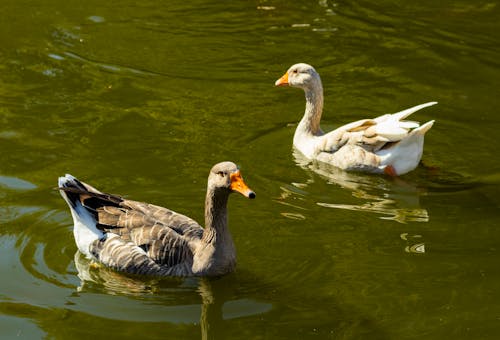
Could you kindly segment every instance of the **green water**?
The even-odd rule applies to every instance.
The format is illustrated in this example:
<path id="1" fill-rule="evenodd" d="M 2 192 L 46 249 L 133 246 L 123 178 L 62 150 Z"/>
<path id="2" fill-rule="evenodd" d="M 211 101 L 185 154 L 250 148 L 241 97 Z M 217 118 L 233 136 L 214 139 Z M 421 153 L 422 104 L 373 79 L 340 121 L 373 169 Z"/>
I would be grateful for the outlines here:
<path id="1" fill-rule="evenodd" d="M 1 1 L 0 36 L 0 339 L 111 339 L 139 337 L 149 339 L 326 339 L 497 339 L 500 335 L 500 210 L 499 104 L 500 98 L 500 4 L 496 1 L 419 1 L 417 5 L 401 1 L 172 1 Z M 230 225 L 238 252 L 238 271 L 222 278 L 209 280 L 191 279 L 136 280 L 105 269 L 91 268 L 76 252 L 69 209 L 54 189 L 58 176 L 68 172 L 104 191 L 162 205 L 202 221 L 206 177 L 212 164 L 229 159 L 239 164 L 246 182 L 258 195 L 252 202 L 234 194 L 229 203 Z M 305 106 L 301 90 L 274 88 L 274 81 L 297 61 L 313 64 L 322 76 L 325 92 L 324 131 L 341 124 L 435 100 L 440 104 L 417 113 L 413 119 L 437 121 L 427 136 L 422 167 L 399 179 L 342 172 L 316 164 L 304 164 L 291 148 L 293 132 Z"/>

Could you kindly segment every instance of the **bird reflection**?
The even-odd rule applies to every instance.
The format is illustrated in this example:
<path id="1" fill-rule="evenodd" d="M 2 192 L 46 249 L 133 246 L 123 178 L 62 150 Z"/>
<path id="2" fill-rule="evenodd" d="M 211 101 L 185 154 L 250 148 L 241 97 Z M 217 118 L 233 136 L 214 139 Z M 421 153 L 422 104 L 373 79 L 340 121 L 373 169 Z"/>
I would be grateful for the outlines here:
<path id="1" fill-rule="evenodd" d="M 225 320 L 265 313 L 273 309 L 270 303 L 256 301 L 250 298 L 237 298 L 234 288 L 239 286 L 229 285 L 227 281 L 217 278 L 201 278 L 196 277 L 180 278 L 171 277 L 161 278 L 151 278 L 135 276 L 130 276 L 120 273 L 89 260 L 77 250 L 74 258 L 77 271 L 81 282 L 76 291 L 80 292 L 98 290 L 114 295 L 137 296 L 143 298 L 149 295 L 154 295 L 156 309 L 154 321 L 159 321 L 177 323 L 196 323 L 198 320 L 191 318 L 200 315 L 199 320 L 202 340 L 227 338 L 227 331 L 224 326 Z M 170 320 L 168 313 L 162 314 L 163 309 L 185 311 L 187 306 L 190 311 L 184 318 L 175 317 Z M 146 315 L 141 313 L 140 318 L 144 319 Z"/>
<path id="2" fill-rule="evenodd" d="M 201 335 L 202 340 L 215 339 L 220 338 L 217 335 L 218 330 L 213 326 L 222 324 L 223 316 L 222 309 L 223 305 L 223 301 L 214 297 L 212 285 L 208 278 L 200 278 L 198 291 L 202 299 L 201 315 L 200 319 Z"/>
<path id="3" fill-rule="evenodd" d="M 75 265 L 78 272 L 78 277 L 81 279 L 80 286 L 76 287 L 79 292 L 83 291 L 91 285 L 97 285 L 102 287 L 106 293 L 113 295 L 142 295 L 146 293 L 153 293 L 160 288 L 158 288 L 159 279 L 142 280 L 132 276 L 128 276 L 106 267 L 103 265 L 88 259 L 79 251 L 77 251 L 74 257 Z"/>
<path id="4" fill-rule="evenodd" d="M 420 206 L 419 198 L 421 194 L 416 186 L 399 178 L 388 178 L 366 174 L 349 172 L 345 171 L 324 163 L 318 162 L 312 162 L 304 157 L 300 152 L 294 150 L 295 163 L 307 171 L 312 171 L 328 181 L 350 191 L 353 197 L 362 201 L 358 204 L 351 204 L 324 202 L 317 202 L 318 205 L 329 208 L 343 209 L 356 211 L 369 212 L 381 215 L 381 219 L 393 220 L 400 223 L 415 222 L 429 222 L 429 216 L 428 211 Z M 302 190 L 314 181 L 312 175 L 308 182 L 304 183 L 291 183 L 296 188 Z M 283 188 L 285 196 L 290 194 L 289 190 Z M 295 188 L 293 191 L 298 192 Z"/>
<path id="5" fill-rule="evenodd" d="M 85 290 L 87 286 L 96 284 L 102 287 L 107 294 L 137 296 L 147 294 L 158 294 L 161 290 L 162 284 L 160 279 L 149 279 L 141 277 L 131 277 L 107 268 L 88 259 L 78 251 L 75 254 L 75 263 L 81 283 L 77 290 L 80 292 Z M 194 290 L 201 296 L 201 314 L 200 319 L 201 337 L 203 340 L 215 338 L 212 333 L 216 332 L 214 325 L 220 324 L 222 317 L 222 302 L 214 297 L 211 284 L 209 279 L 201 278 L 195 278 L 198 284 L 198 288 Z M 180 286 L 185 279 L 173 278 L 168 278 L 170 288 L 177 283 Z M 179 294 L 178 288 L 172 290 Z"/>

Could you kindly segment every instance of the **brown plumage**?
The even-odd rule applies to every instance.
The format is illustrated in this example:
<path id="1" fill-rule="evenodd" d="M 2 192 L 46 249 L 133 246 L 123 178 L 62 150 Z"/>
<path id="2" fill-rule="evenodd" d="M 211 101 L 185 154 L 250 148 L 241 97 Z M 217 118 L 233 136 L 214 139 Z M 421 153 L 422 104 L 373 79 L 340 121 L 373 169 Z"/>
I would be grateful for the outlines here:
<path id="1" fill-rule="evenodd" d="M 74 222 L 74 234 L 76 243 L 80 251 L 88 257 L 100 262 L 107 266 L 123 272 L 143 275 L 164 276 L 201 276 L 220 275 L 233 271 L 236 261 L 235 248 L 227 226 L 227 200 L 230 193 L 236 191 L 249 198 L 254 198 L 256 194 L 245 185 L 236 164 L 229 162 L 222 162 L 212 168 L 209 175 L 205 205 L 205 228 L 201 227 L 197 222 L 190 218 L 163 207 L 125 199 L 116 195 L 105 194 L 69 175 L 59 178 L 60 193 L 70 207 Z"/>

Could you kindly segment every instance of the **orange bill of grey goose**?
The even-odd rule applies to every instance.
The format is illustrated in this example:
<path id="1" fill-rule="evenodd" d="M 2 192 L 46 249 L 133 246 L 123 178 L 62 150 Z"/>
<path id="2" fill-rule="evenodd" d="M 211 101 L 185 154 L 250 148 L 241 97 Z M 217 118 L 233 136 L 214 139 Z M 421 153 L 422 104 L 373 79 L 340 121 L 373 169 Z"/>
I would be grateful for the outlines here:
<path id="1" fill-rule="evenodd" d="M 77 247 L 86 257 L 116 270 L 133 274 L 153 276 L 220 276 L 233 271 L 236 264 L 236 256 L 235 247 L 227 224 L 227 203 L 229 195 L 233 192 L 237 192 L 252 200 L 256 195 L 245 183 L 237 166 L 231 162 L 223 162 L 215 165 L 209 172 L 205 204 L 205 227 L 188 217 L 163 207 L 151 204 L 129 200 L 119 196 L 104 193 L 68 174 L 59 178 L 59 192 L 70 208 L 74 224 L 74 236 Z"/>
<path id="2" fill-rule="evenodd" d="M 362 171 L 376 173 L 383 173 L 393 176 L 402 175 L 415 169 L 419 163 L 423 152 L 424 138 L 425 133 L 432 127 L 434 120 L 429 121 L 422 125 L 415 121 L 403 120 L 413 113 L 423 108 L 437 104 L 437 102 L 429 102 L 392 114 L 387 114 L 371 119 L 364 119 L 347 124 L 327 133 L 323 132 L 320 127 L 320 122 L 323 110 L 323 89 L 320 77 L 316 70 L 310 65 L 303 63 L 299 63 L 290 67 L 285 74 L 275 82 L 276 86 L 287 86 L 299 88 L 305 92 L 306 106 L 304 114 L 296 129 L 293 140 L 294 147 L 308 159 L 327 163 L 345 170 Z"/>

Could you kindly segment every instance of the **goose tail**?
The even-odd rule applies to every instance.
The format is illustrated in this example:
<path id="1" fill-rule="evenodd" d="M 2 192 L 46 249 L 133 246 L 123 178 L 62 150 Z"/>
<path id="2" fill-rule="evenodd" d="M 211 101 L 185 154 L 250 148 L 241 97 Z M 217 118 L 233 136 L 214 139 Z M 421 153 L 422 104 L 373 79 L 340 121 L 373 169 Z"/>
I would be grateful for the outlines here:
<path id="1" fill-rule="evenodd" d="M 91 243 L 103 237 L 104 235 L 103 231 L 99 230 L 97 227 L 95 212 L 84 206 L 83 199 L 93 192 L 97 192 L 97 190 L 81 182 L 77 178 L 67 173 L 65 176 L 59 178 L 58 182 L 60 194 L 67 203 L 70 208 L 71 214 L 73 218 L 74 226 L 73 232 L 74 232 L 75 241 L 79 250 L 88 257 L 92 257 L 89 250 Z"/>
<path id="2" fill-rule="evenodd" d="M 427 107 L 432 106 L 437 104 L 437 102 L 433 101 L 434 102 L 429 102 L 418 105 L 404 110 L 396 113 L 392 114 L 392 118 L 399 121 L 406 118 L 415 112 Z"/>
<path id="3" fill-rule="evenodd" d="M 65 176 L 59 177 L 58 182 L 58 188 L 62 197 L 65 200 L 72 210 L 77 208 L 80 201 L 80 195 L 86 191 L 87 191 L 84 185 L 76 178 L 70 174 L 66 174 Z"/>

